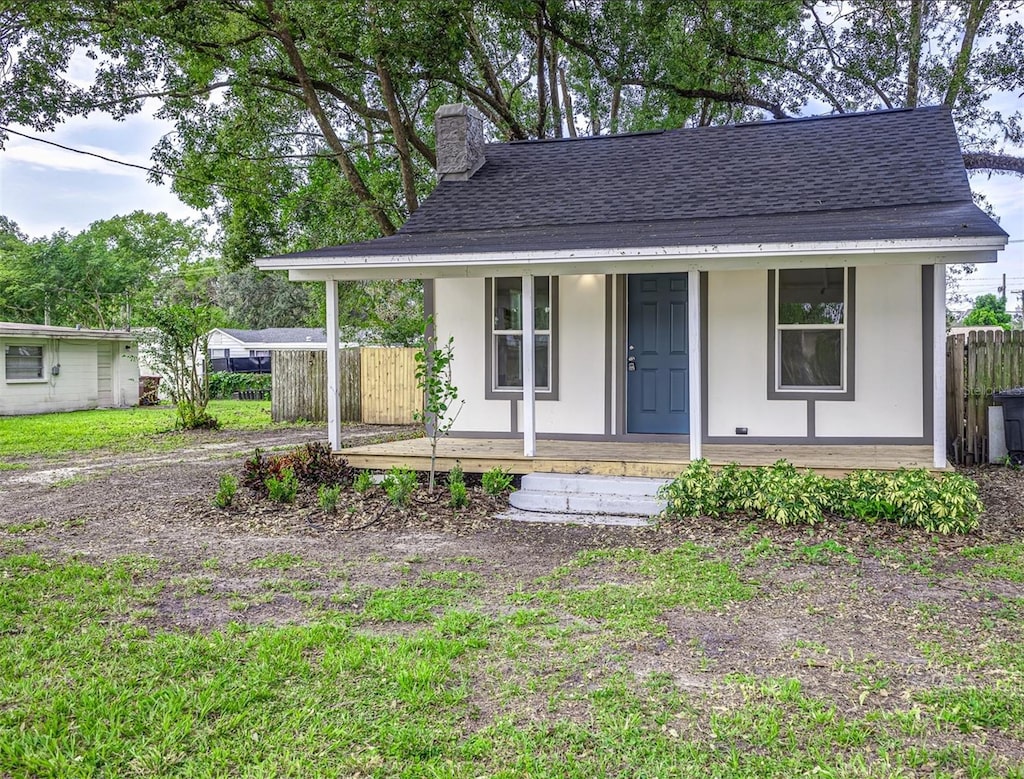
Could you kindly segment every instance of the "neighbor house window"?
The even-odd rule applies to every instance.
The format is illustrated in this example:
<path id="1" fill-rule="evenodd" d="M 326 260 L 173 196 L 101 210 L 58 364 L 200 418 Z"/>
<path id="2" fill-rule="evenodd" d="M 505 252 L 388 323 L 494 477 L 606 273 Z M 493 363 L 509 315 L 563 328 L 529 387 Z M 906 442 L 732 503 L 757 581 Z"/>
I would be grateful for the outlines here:
<path id="1" fill-rule="evenodd" d="M 44 379 L 43 346 L 39 345 L 5 345 L 5 373 L 7 381 L 37 381 Z"/>
<path id="2" fill-rule="evenodd" d="M 523 386 L 523 301 L 521 277 L 488 279 L 489 359 L 488 396 L 501 398 L 504 393 L 521 393 Z M 535 384 L 539 396 L 551 397 L 554 393 L 555 358 L 553 341 L 557 284 L 555 278 L 534 276 Z"/>
<path id="3" fill-rule="evenodd" d="M 775 390 L 780 393 L 794 392 L 841 393 L 847 389 L 850 315 L 848 272 L 845 268 L 780 270 L 775 273 L 774 298 L 774 336 Z"/>

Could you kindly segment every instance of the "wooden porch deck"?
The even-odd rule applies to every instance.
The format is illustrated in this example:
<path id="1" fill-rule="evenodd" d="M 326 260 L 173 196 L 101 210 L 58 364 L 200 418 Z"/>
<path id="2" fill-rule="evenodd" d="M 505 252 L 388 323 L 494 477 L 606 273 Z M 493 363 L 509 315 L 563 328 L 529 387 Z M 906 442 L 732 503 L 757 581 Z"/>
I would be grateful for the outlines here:
<path id="1" fill-rule="evenodd" d="M 438 442 L 438 469 L 445 472 L 458 462 L 465 472 L 480 473 L 497 466 L 514 473 L 547 472 L 672 478 L 689 464 L 689 445 L 684 443 L 537 440 L 537 456 L 531 460 L 523 457 L 521 439 L 488 439 L 446 438 Z M 784 458 L 800 468 L 810 468 L 827 475 L 840 475 L 856 469 L 895 470 L 903 467 L 932 469 L 932 446 L 884 446 L 740 445 L 705 444 L 704 455 L 712 465 L 724 465 L 732 461 L 746 466 L 767 465 Z M 422 470 L 429 469 L 430 445 L 425 437 L 343 449 L 341 453 L 354 468 L 383 470 L 397 465 Z"/>

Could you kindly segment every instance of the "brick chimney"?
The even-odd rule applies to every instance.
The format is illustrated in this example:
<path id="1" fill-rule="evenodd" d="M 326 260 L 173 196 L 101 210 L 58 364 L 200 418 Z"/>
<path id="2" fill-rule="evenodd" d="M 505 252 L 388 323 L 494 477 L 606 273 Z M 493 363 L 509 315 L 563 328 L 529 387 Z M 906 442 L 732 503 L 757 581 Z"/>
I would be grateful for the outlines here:
<path id="1" fill-rule="evenodd" d="M 468 180 L 484 163 L 483 117 L 474 109 L 463 103 L 440 106 L 435 113 L 435 134 L 436 140 L 437 172 L 441 180 L 450 180 L 463 181 Z"/>

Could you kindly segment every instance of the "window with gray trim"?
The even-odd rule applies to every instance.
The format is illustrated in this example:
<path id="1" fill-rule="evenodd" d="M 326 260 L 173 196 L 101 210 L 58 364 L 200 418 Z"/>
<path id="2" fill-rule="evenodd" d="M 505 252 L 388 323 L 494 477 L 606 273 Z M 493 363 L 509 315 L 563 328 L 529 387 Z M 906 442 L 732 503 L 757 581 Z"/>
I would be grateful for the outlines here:
<path id="1" fill-rule="evenodd" d="M 487 396 L 492 398 L 501 397 L 521 397 L 523 382 L 522 277 L 500 277 L 487 280 L 488 332 L 488 358 Z M 557 349 L 554 342 L 556 317 L 557 279 L 545 276 L 534 277 L 535 384 L 539 398 L 553 398 L 557 391 L 555 370 Z"/>
<path id="2" fill-rule="evenodd" d="M 5 376 L 7 381 L 39 381 L 44 379 L 44 358 L 42 345 L 13 345 L 7 344 L 5 348 Z"/>
<path id="3" fill-rule="evenodd" d="M 843 393 L 847 387 L 847 354 L 849 347 L 847 335 L 849 322 L 847 269 L 843 268 L 778 270 L 775 274 L 774 302 L 774 336 L 775 390 L 780 393 L 798 392 Z"/>

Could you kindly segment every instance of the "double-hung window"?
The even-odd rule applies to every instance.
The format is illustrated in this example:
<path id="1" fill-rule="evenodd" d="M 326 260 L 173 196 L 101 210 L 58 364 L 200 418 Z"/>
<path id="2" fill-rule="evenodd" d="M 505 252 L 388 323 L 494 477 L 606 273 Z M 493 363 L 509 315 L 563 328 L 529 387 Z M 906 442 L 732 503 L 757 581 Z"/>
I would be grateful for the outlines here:
<path id="1" fill-rule="evenodd" d="M 851 301 L 852 271 L 844 268 L 783 269 L 774 273 L 773 306 L 774 311 L 773 338 L 774 375 L 772 379 L 776 398 L 793 393 L 819 393 L 823 396 L 847 393 L 850 388 L 849 370 L 851 354 L 850 332 L 852 313 Z"/>
<path id="2" fill-rule="evenodd" d="M 518 277 L 488 279 L 490 361 L 488 383 L 488 397 L 501 397 L 506 393 L 521 393 L 523 386 L 523 279 Z M 555 299 L 557 295 L 557 285 L 553 277 L 533 277 L 534 289 L 534 314 L 535 384 L 538 394 L 551 396 L 554 392 L 553 369 L 553 328 L 555 320 Z"/>
<path id="3" fill-rule="evenodd" d="M 7 344 L 5 348 L 5 376 L 7 381 L 39 381 L 44 380 L 44 357 L 42 345 L 15 345 Z"/>

